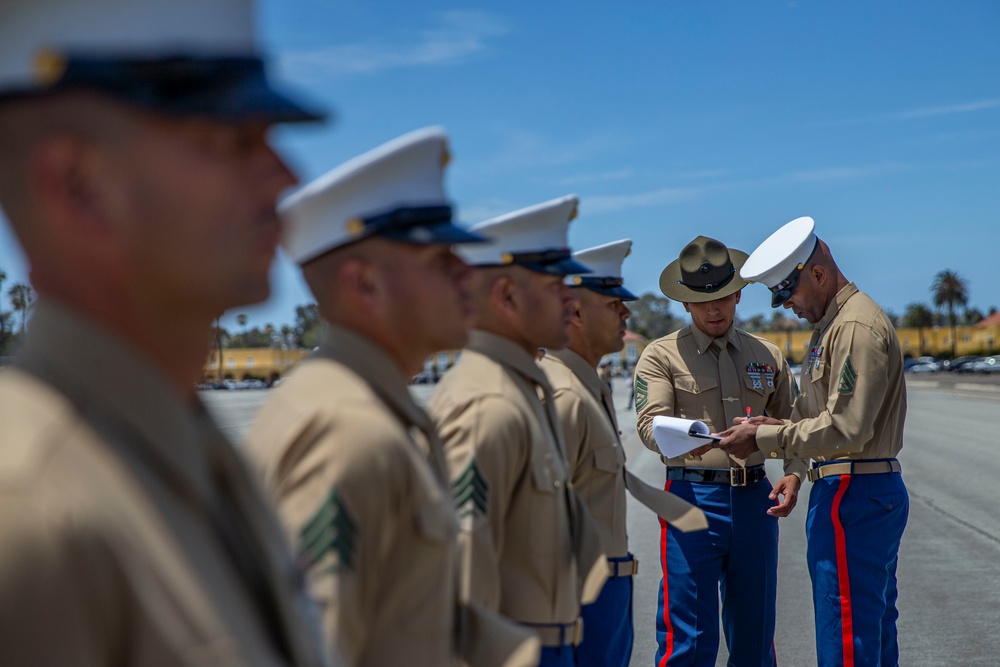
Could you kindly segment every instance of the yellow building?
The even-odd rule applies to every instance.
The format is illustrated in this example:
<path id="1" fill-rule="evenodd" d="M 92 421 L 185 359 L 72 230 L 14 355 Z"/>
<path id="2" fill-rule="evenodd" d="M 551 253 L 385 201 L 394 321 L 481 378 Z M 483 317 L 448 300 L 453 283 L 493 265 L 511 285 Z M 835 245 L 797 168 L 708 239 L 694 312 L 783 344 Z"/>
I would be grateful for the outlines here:
<path id="1" fill-rule="evenodd" d="M 896 331 L 904 357 L 939 356 L 951 354 L 951 327 L 929 327 L 922 329 L 901 328 Z M 973 326 L 960 326 L 956 328 L 956 356 L 975 355 L 990 355 L 1000 351 L 1000 318 L 991 318 Z M 769 340 L 780 348 L 790 363 L 801 363 L 809 354 L 809 344 L 813 331 L 809 329 L 786 332 L 779 331 L 751 332 L 760 337 Z M 624 349 L 620 352 L 604 357 L 615 369 L 632 368 L 649 341 L 634 332 L 627 332 Z"/>
<path id="2" fill-rule="evenodd" d="M 272 382 L 285 376 L 292 366 L 309 354 L 311 350 L 297 349 L 263 348 L 227 348 L 222 351 L 222 374 L 218 373 L 219 355 L 217 350 L 213 351 L 207 361 L 203 371 L 205 382 L 219 382 L 226 379 L 239 380 L 259 379 Z"/>

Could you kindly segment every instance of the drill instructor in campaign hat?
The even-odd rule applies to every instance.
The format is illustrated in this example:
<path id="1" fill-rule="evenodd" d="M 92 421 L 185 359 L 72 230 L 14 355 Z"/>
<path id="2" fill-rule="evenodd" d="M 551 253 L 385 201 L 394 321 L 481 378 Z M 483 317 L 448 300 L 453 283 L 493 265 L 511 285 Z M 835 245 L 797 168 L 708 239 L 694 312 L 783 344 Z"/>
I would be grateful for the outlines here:
<path id="1" fill-rule="evenodd" d="M 733 665 L 775 665 L 774 639 L 776 611 L 778 517 L 787 516 L 794 508 L 806 464 L 800 461 L 787 461 L 784 474 L 773 487 L 764 472 L 764 456 L 733 457 L 704 445 L 683 456 L 661 457 L 666 467 L 665 488 L 703 510 L 708 518 L 709 531 L 682 533 L 661 521 L 661 582 L 656 620 L 657 665 L 714 665 L 718 656 L 720 605 L 723 630 Z M 733 321 L 745 282 L 737 273 L 748 255 L 711 238 L 700 235 L 685 246 L 661 274 L 660 288 L 667 297 L 682 303 L 692 323 L 647 345 L 635 368 L 637 428 L 644 445 L 658 452 L 654 431 L 656 416 L 703 420 L 710 430 L 724 430 L 733 420 L 751 414 L 790 415 L 793 397 L 793 380 L 780 350 L 773 344 L 736 328 Z"/>
<path id="2" fill-rule="evenodd" d="M 275 201 L 296 179 L 268 144 L 267 131 L 275 123 L 319 118 L 272 88 L 255 41 L 251 2 L 237 0 L 1 0 L 0 5 L 0 202 L 29 262 L 32 281 L 40 296 L 22 349 L 0 383 L 0 665 L 259 665 L 321 665 L 319 638 L 280 526 L 236 452 L 206 413 L 193 388 L 202 376 L 213 320 L 228 308 L 264 300 L 280 230 Z"/>

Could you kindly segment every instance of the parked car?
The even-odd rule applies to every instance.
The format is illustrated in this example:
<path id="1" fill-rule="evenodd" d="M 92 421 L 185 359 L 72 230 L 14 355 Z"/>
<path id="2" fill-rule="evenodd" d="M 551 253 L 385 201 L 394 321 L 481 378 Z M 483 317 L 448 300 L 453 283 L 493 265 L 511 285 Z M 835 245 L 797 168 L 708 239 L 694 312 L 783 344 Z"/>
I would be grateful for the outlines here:
<path id="1" fill-rule="evenodd" d="M 959 357 L 951 361 L 949 368 L 952 372 L 964 373 L 969 372 L 973 372 L 972 366 L 984 358 L 977 356 L 965 356 L 963 357 Z"/>
<path id="2" fill-rule="evenodd" d="M 916 373 L 939 372 L 941 369 L 940 365 L 936 362 L 919 362 L 911 365 L 906 370 L 907 373 Z"/>
<path id="3" fill-rule="evenodd" d="M 911 372 L 936 372 L 942 370 L 941 364 L 933 357 L 925 357 L 915 359 L 911 358 L 904 360 L 904 371 Z"/>
<path id="4" fill-rule="evenodd" d="M 979 373 L 1000 373 L 1000 355 L 996 356 L 986 357 L 972 364 L 971 368 L 972 372 Z"/>

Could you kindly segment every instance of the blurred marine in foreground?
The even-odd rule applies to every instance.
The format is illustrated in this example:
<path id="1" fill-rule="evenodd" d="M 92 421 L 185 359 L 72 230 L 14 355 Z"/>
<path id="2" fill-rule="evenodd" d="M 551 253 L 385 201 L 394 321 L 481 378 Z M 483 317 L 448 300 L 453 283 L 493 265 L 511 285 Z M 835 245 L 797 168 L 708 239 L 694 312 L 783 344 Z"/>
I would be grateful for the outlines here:
<path id="1" fill-rule="evenodd" d="M 268 272 L 280 234 L 275 199 L 296 180 L 266 141 L 267 129 L 276 122 L 316 120 L 317 116 L 272 90 L 254 45 L 251 3 L 231 0 L 40 0 L 29 2 L 0 1 L 0 201 L 31 265 L 32 281 L 41 296 L 25 347 L 0 382 L 0 665 L 320 665 L 321 652 L 280 527 L 235 453 L 196 398 L 194 384 L 201 376 L 212 320 L 229 307 L 265 300 L 269 291 Z"/>

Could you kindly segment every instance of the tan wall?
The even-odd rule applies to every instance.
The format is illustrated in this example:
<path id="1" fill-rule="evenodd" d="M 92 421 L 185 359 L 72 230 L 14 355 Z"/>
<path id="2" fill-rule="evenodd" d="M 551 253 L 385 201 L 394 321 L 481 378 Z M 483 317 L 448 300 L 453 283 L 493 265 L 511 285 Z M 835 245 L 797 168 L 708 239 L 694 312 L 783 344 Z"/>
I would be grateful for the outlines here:
<path id="1" fill-rule="evenodd" d="M 287 350 L 268 348 L 232 348 L 222 350 L 223 366 L 221 379 L 218 372 L 218 351 L 213 351 L 204 368 L 205 381 L 217 381 L 228 378 L 239 380 L 250 378 L 269 380 L 284 377 L 295 364 L 309 354 L 310 350 L 296 349 Z"/>

